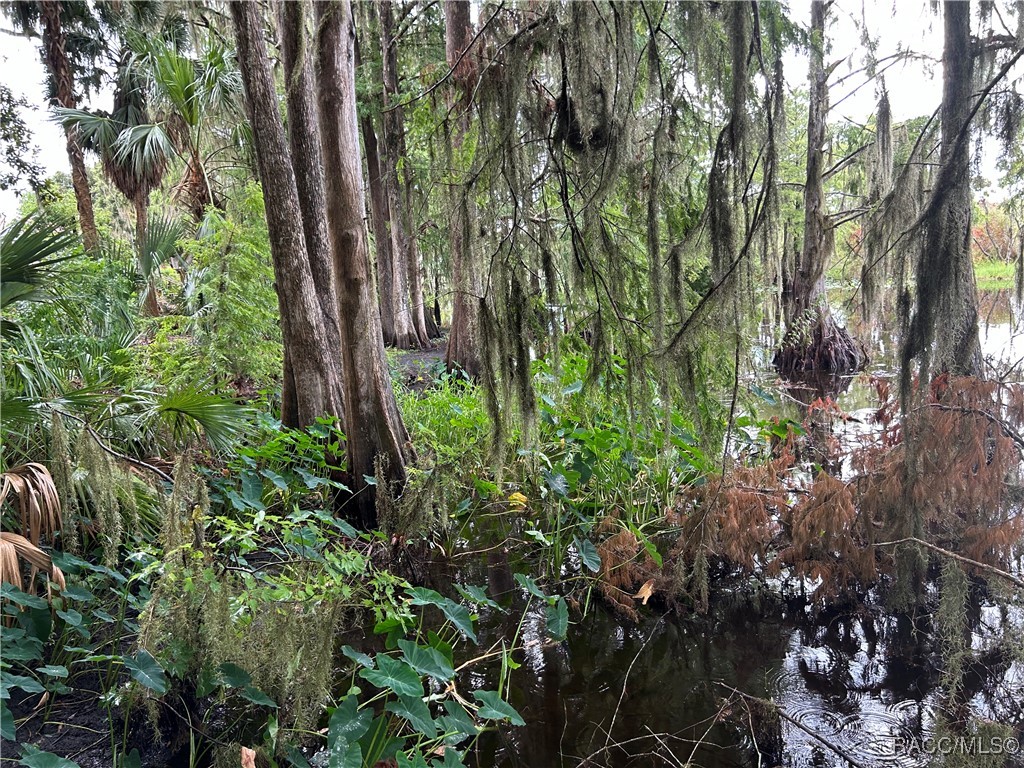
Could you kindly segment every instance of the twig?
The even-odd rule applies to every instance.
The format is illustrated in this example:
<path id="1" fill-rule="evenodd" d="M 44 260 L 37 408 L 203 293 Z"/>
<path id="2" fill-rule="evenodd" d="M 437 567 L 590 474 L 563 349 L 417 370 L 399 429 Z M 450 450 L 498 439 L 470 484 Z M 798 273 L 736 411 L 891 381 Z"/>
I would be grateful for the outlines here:
<path id="1" fill-rule="evenodd" d="M 869 768 L 865 764 L 857 760 L 840 747 L 787 714 L 774 702 L 747 694 L 720 681 L 716 684 L 730 691 L 745 700 L 756 702 L 763 705 L 772 707 L 778 716 L 821 743 L 855 768 Z"/>
<path id="2" fill-rule="evenodd" d="M 876 544 L 875 546 L 892 546 L 904 543 L 916 543 L 937 553 L 1000 577 L 1012 583 L 1018 587 L 1024 590 L 1024 581 L 1010 573 L 995 567 L 966 557 L 916 537 L 908 537 Z"/>
<path id="3" fill-rule="evenodd" d="M 135 466 L 149 470 L 166 482 L 174 484 L 173 477 L 154 466 L 143 461 L 121 453 L 108 446 L 90 424 L 83 418 L 56 408 L 52 408 L 55 413 L 81 423 L 93 438 L 101 449 L 112 456 Z"/>
<path id="4" fill-rule="evenodd" d="M 658 621 L 652 629 L 631 662 L 627 669 L 623 680 L 622 689 L 608 729 L 605 746 L 607 747 L 611 739 L 616 719 L 625 695 L 629 677 L 632 669 L 636 662 L 651 640 L 658 629 L 664 621 L 665 617 L 664 614 Z"/>

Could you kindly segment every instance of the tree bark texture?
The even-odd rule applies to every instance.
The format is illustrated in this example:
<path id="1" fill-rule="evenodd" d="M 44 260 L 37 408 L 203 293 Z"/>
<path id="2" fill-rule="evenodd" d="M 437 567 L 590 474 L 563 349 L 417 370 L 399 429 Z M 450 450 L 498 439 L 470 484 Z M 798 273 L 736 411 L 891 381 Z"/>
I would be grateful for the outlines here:
<path id="1" fill-rule="evenodd" d="M 445 359 L 448 370 L 460 368 L 473 378 L 482 372 L 480 326 L 481 303 L 483 299 L 479 265 L 475 261 L 472 236 L 476 218 L 470 190 L 466 181 L 455 192 L 455 200 L 449 221 L 449 234 L 452 269 L 453 302 L 451 324 Z M 444 0 L 446 54 L 447 63 L 452 70 L 452 88 L 450 94 L 450 140 L 453 174 L 465 174 L 463 148 L 466 135 L 469 130 L 473 91 L 478 74 L 475 54 L 469 49 L 473 43 L 469 0 Z"/>
<path id="2" fill-rule="evenodd" d="M 66 41 L 61 22 L 61 4 L 59 0 L 40 0 L 39 5 L 43 26 L 43 39 L 46 62 L 55 84 L 57 101 L 60 107 L 72 109 L 77 107 L 72 70 L 66 52 Z M 76 126 L 65 126 L 66 148 L 71 170 L 72 185 L 76 200 L 79 221 L 86 252 L 96 252 L 99 247 L 99 237 L 93 209 L 93 202 L 86 169 L 83 150 Z"/>
<path id="3" fill-rule="evenodd" d="M 323 315 L 328 344 L 331 354 L 340 355 L 340 338 L 337 296 L 330 239 L 324 213 L 326 209 L 324 174 L 311 50 L 306 27 L 307 3 L 302 0 L 285 0 L 280 6 L 281 49 L 285 78 L 289 146 L 294 168 L 301 169 L 295 176 L 310 269 Z"/>
<path id="4" fill-rule="evenodd" d="M 829 3 L 813 0 L 811 10 L 811 41 L 808 77 L 809 97 L 807 133 L 807 160 L 804 193 L 804 220 L 802 248 L 797 260 L 785 318 L 788 328 L 825 296 L 824 274 L 834 248 L 834 234 L 826 213 L 823 183 L 829 93 L 824 62 L 825 30 Z"/>
<path id="5" fill-rule="evenodd" d="M 979 338 L 977 290 L 970 253 L 971 215 L 969 120 L 973 104 L 974 53 L 971 43 L 971 7 L 969 2 L 945 2 L 942 7 L 944 16 L 943 93 L 940 117 L 941 127 L 940 170 L 927 208 L 923 216 L 924 243 L 917 262 L 917 303 L 904 348 L 903 361 L 906 370 L 912 357 L 922 356 L 922 378 L 930 370 L 958 375 L 983 376 L 983 363 Z M 930 359 L 934 345 L 934 361 Z"/>
<path id="6" fill-rule="evenodd" d="M 365 207 L 361 170 L 355 84 L 355 35 L 351 4 L 348 0 L 331 0 L 316 4 L 318 37 L 317 54 L 319 69 L 318 94 L 327 186 L 327 219 L 333 249 L 342 323 L 342 365 L 345 393 L 348 470 L 353 491 L 350 518 L 368 528 L 376 525 L 376 488 L 364 478 L 376 476 L 378 484 L 388 483 L 391 492 L 400 491 L 406 480 L 406 466 L 416 458 L 396 404 L 385 359 L 379 312 L 376 305 L 363 212 Z M 384 476 L 377 475 L 381 464 Z"/>
<path id="7" fill-rule="evenodd" d="M 285 363 L 282 385 L 282 421 L 286 426 L 300 427 L 312 424 L 317 417 L 328 415 L 340 417 L 344 414 L 343 391 L 336 350 L 330 350 L 322 307 L 309 262 L 298 189 L 281 119 L 276 91 L 269 64 L 260 7 L 255 3 L 243 0 L 229 4 L 234 23 L 238 60 L 246 95 L 246 100 L 263 192 L 281 321 Z"/>
<path id="8" fill-rule="evenodd" d="M 400 337 L 398 346 L 405 348 L 425 348 L 430 344 L 425 321 L 423 303 L 422 271 L 419 251 L 414 233 L 414 224 L 411 207 L 412 174 L 406 148 L 404 113 L 399 101 L 397 41 L 394 35 L 393 3 L 388 0 L 382 0 L 378 4 L 380 19 L 380 35 L 382 58 L 382 76 L 385 110 L 383 114 L 384 141 L 386 161 L 385 186 L 388 194 L 392 236 L 394 245 L 396 334 Z M 409 325 L 408 346 L 403 346 L 399 325 L 404 326 L 406 315 Z"/>
<path id="9" fill-rule="evenodd" d="M 377 273 L 377 280 L 383 337 L 386 345 L 395 347 L 396 341 L 394 313 L 394 299 L 392 241 L 389 227 L 390 213 L 381 173 L 378 141 L 372 118 L 369 114 L 364 114 L 360 119 L 366 158 L 368 184 L 370 195 L 370 220 L 374 238 Z"/>

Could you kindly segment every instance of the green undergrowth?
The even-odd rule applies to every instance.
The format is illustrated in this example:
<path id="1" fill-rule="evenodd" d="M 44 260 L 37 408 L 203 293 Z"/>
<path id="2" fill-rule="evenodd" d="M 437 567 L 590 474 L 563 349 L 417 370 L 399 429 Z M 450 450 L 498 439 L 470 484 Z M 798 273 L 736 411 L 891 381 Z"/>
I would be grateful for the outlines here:
<path id="1" fill-rule="evenodd" d="M 185 451 L 178 459 L 173 487 L 161 491 L 156 534 L 121 538 L 117 568 L 97 564 L 104 543 L 86 529 L 79 545 L 84 557 L 54 554 L 68 584 L 3 585 L 4 634 L 0 704 L 4 739 L 15 742 L 41 719 L 58 718 L 67 700 L 93 701 L 106 716 L 111 764 L 119 768 L 141 765 L 147 750 L 186 739 L 188 764 L 238 765 L 239 749 L 254 749 L 272 766 L 343 765 L 461 766 L 463 753 L 486 731 L 524 722 L 503 695 L 519 638 L 511 637 L 498 651 L 477 648 L 480 614 L 506 611 L 481 586 L 460 583 L 450 596 L 411 583 L 390 567 L 391 540 L 381 532 L 358 532 L 332 513 L 344 436 L 328 418 L 304 430 L 289 430 L 265 415 L 225 461 Z M 531 597 L 546 604 L 549 635 L 563 640 L 569 626 L 565 598 L 546 594 L 530 577 L 519 575 Z M 77 763 L 22 743 L 23 764 L 73 766 Z M 483 660 L 500 663 L 489 687 L 466 673 Z M 45 695 L 46 706 L 33 714 L 30 702 Z M 338 638 L 354 638 L 342 649 Z"/>
<path id="2" fill-rule="evenodd" d="M 722 433 L 700 435 L 688 411 L 674 406 L 666 410 L 653 383 L 629 382 L 623 360 L 615 360 L 609 373 L 591 378 L 586 357 L 565 355 L 558 370 L 547 360 L 534 361 L 533 383 L 537 396 L 535 423 L 506 435 L 501 445 L 493 445 L 482 389 L 460 378 L 444 375 L 426 391 L 400 393 L 402 411 L 428 472 L 437 475 L 435 503 L 448 514 L 451 541 L 507 536 L 521 552 L 531 553 L 531 572 L 557 583 L 564 576 L 566 563 L 585 589 L 601 566 L 596 544 L 622 529 L 632 532 L 656 561 L 663 559 L 654 540 L 667 529 L 666 513 L 686 489 L 698 485 L 721 467 Z M 753 460 L 766 453 L 769 442 L 786 436 L 791 425 L 750 415 L 770 396 L 759 390 L 742 408 L 744 413 L 731 440 L 734 449 L 744 449 Z"/>

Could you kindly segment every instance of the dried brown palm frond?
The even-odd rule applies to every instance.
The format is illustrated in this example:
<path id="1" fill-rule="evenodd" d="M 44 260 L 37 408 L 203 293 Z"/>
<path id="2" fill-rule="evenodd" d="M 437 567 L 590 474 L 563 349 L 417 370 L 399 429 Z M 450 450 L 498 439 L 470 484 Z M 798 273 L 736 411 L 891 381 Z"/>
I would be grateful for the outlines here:
<path id="1" fill-rule="evenodd" d="M 21 567 L 14 544 L 10 542 L 4 537 L 0 537 L 0 583 L 8 583 L 21 590 L 23 586 Z"/>
<path id="2" fill-rule="evenodd" d="M 50 556 L 23 536 L 8 532 L 0 532 L 0 582 L 7 582 L 20 589 L 34 585 L 36 574 L 40 572 L 48 574 L 49 582 L 55 583 L 63 590 L 67 584 L 62 570 L 54 565 Z M 30 575 L 27 584 L 22 580 L 22 560 L 30 566 Z M 51 590 L 48 582 L 47 587 L 47 599 L 51 598 Z"/>
<path id="3" fill-rule="evenodd" d="M 44 465 L 37 463 L 28 463 L 16 467 L 0 475 L 0 508 L 12 492 L 17 497 L 22 535 L 37 547 L 42 539 L 53 540 L 54 533 L 62 529 L 61 505 L 54 481 L 49 471 Z"/>

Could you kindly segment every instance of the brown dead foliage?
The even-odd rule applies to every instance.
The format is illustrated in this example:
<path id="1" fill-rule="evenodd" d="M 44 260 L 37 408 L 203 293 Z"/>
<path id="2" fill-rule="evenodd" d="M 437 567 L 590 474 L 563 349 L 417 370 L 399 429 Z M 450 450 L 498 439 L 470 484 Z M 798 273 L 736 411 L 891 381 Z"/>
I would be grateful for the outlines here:
<path id="1" fill-rule="evenodd" d="M 1024 522 L 1011 493 L 1018 481 L 1024 438 L 1016 431 L 1024 421 L 1024 386 L 940 375 L 917 407 L 901 417 L 884 381 L 875 382 L 882 403 L 874 416 L 879 427 L 875 440 L 856 449 L 851 456 L 852 476 L 847 482 L 821 470 L 807 487 L 794 488 L 794 440 L 779 443 L 768 460 L 756 465 L 733 464 L 724 474 L 712 476 L 701 486 L 684 488 L 665 522 L 680 533 L 670 550 L 663 570 L 651 570 L 640 543 L 628 530 L 615 534 L 601 545 L 603 592 L 626 615 L 636 614 L 632 595 L 639 586 L 653 577 L 657 591 L 686 595 L 701 609 L 706 609 L 710 564 L 766 575 L 787 574 L 804 577 L 817 584 L 815 598 L 823 599 L 871 585 L 881 574 L 894 572 L 893 546 L 876 546 L 913 535 L 984 564 L 1006 569 L 1021 545 Z"/>
<path id="2" fill-rule="evenodd" d="M 1022 443 L 1017 432 L 1024 416 L 1024 387 L 944 375 L 936 377 L 925 400 L 906 415 L 899 425 L 885 423 L 881 445 L 861 449 L 853 456 L 857 505 L 870 521 L 869 536 L 872 528 L 889 540 L 907 536 L 921 536 L 944 548 L 997 567 L 1007 565 L 1024 532 L 1021 517 L 1009 494 L 1018 480 Z M 881 411 L 883 419 L 891 412 Z"/>
<path id="3" fill-rule="evenodd" d="M 871 582 L 876 578 L 875 557 L 873 550 L 865 545 L 860 516 L 856 507 L 850 486 L 822 470 L 799 503 L 783 509 L 780 518 L 785 534 L 782 547 L 768 568 L 768 572 L 778 574 L 784 566 L 789 566 L 794 574 L 821 583 L 816 593 L 820 597 L 832 596 L 849 586 Z"/>
<path id="4" fill-rule="evenodd" d="M 636 608 L 640 588 L 653 578 L 655 589 L 661 575 L 660 570 L 637 537 L 631 530 L 622 527 L 611 518 L 606 518 L 602 523 L 618 527 L 618 532 L 603 541 L 598 547 L 601 563 L 598 579 L 599 591 L 614 610 L 629 620 L 636 621 L 640 618 Z"/>

